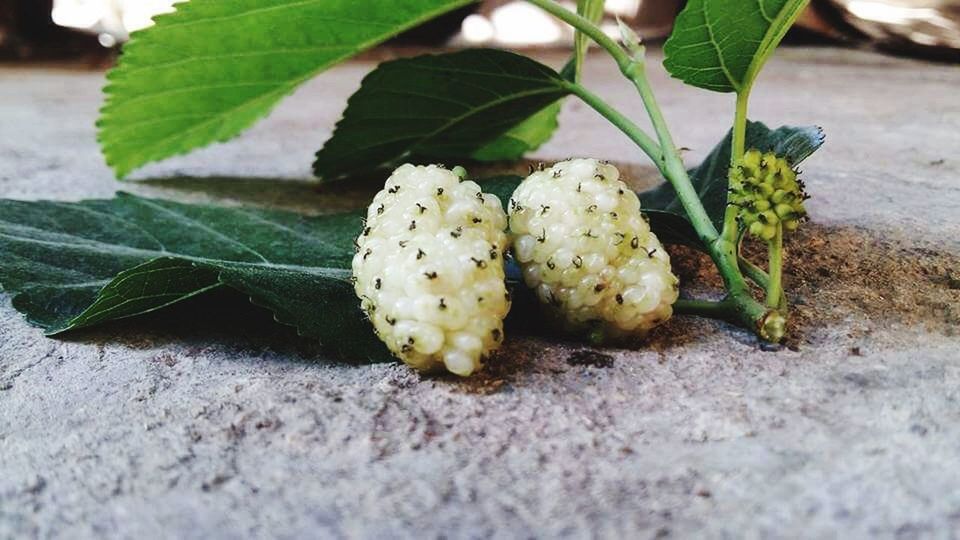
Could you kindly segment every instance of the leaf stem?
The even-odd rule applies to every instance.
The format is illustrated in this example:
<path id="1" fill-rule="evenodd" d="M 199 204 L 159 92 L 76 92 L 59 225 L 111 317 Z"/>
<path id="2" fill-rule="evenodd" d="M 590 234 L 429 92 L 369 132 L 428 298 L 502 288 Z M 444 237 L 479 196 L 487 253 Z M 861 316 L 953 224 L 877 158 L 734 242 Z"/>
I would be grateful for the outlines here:
<path id="1" fill-rule="evenodd" d="M 782 295 L 783 297 L 782 278 L 783 250 L 783 228 L 782 223 L 778 223 L 776 229 L 776 233 L 773 239 L 768 243 L 769 261 L 769 280 L 766 288 L 767 294 L 766 303 L 768 307 L 779 309 Z"/>
<path id="2" fill-rule="evenodd" d="M 663 154 L 657 142 L 635 123 L 582 85 L 565 80 L 563 84 L 565 88 L 617 127 L 633 141 L 659 168 L 663 161 Z"/>
<path id="3" fill-rule="evenodd" d="M 675 189 L 702 242 L 708 246 L 714 243 L 719 236 L 690 181 L 686 171 L 679 159 L 679 154 L 674 148 L 674 159 L 669 158 L 660 146 L 635 123 L 597 96 L 581 85 L 567 81 L 563 83 L 564 87 L 617 127 L 639 146 L 654 162 L 663 175 Z M 660 139 L 672 145 L 672 141 L 668 136 Z"/>
<path id="4" fill-rule="evenodd" d="M 744 275 L 757 285 L 765 290 L 768 286 L 769 282 L 769 275 L 762 269 L 751 261 L 742 256 L 738 258 L 739 265 Z"/>
<path id="5" fill-rule="evenodd" d="M 741 255 L 739 258 L 739 265 L 743 274 L 754 283 L 765 291 L 769 288 L 770 277 L 765 271 L 751 261 Z M 787 305 L 787 301 L 785 293 L 781 290 L 779 302 L 777 308 L 782 311 L 786 309 Z"/>
<path id="6" fill-rule="evenodd" d="M 525 0 L 540 8 L 571 26 L 576 30 L 589 37 L 611 55 L 621 69 L 631 62 L 631 58 L 618 44 L 591 21 L 564 7 L 552 0 Z"/>
<path id="7" fill-rule="evenodd" d="M 565 8 L 552 0 L 526 0 L 574 27 L 574 28 L 592 39 L 612 56 L 622 73 L 633 82 L 640 94 L 660 143 L 659 153 L 650 153 L 648 141 L 639 145 L 653 160 L 666 179 L 671 183 L 700 237 L 707 246 L 713 243 L 719 234 L 706 212 L 687 174 L 666 122 L 656 100 L 646 75 L 643 48 L 638 45 L 632 55 L 589 20 Z M 566 87 L 606 118 L 619 127 L 636 142 L 635 132 L 640 128 L 632 129 L 630 133 L 623 129 L 626 124 L 621 118 L 626 118 L 581 86 L 570 83 Z M 632 121 L 627 120 L 631 126 L 635 126 Z"/>
<path id="8" fill-rule="evenodd" d="M 737 94 L 735 115 L 733 128 L 732 143 L 731 166 L 735 165 L 738 160 L 742 158 L 746 150 L 745 145 L 746 130 L 748 106 L 751 89 L 749 86 L 740 90 Z"/>
<path id="9" fill-rule="evenodd" d="M 693 315 L 718 319 L 736 321 L 736 310 L 733 303 L 726 299 L 719 302 L 693 299 L 678 299 L 674 304 L 673 309 L 676 314 L 687 315 Z"/>
<path id="10" fill-rule="evenodd" d="M 783 338 L 785 322 L 777 311 L 768 308 L 754 299 L 740 269 L 738 262 L 738 244 L 721 238 L 705 210 L 679 158 L 679 154 L 674 151 L 677 160 L 667 159 L 659 155 L 662 151 L 653 140 L 630 120 L 580 85 L 573 83 L 565 83 L 570 91 L 618 127 L 651 157 L 674 188 L 700 239 L 707 248 L 725 284 L 728 294 L 729 309 L 725 313 L 724 320 L 738 320 L 745 327 L 754 331 L 763 339 L 776 342 Z"/>
<path id="11" fill-rule="evenodd" d="M 708 246 L 716 241 L 719 234 L 704 207 L 697 192 L 691 182 L 661 110 L 646 76 L 644 63 L 635 61 L 625 73 L 632 81 L 637 89 L 646 108 L 659 140 L 662 153 L 662 161 L 658 166 L 674 189 L 701 240 Z"/>

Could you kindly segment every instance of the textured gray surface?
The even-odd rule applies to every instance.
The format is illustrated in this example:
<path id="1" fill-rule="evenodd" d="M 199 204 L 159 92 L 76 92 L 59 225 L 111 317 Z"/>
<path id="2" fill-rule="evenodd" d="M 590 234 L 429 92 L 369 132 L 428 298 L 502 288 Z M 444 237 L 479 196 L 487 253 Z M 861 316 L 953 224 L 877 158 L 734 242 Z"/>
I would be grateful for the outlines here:
<path id="1" fill-rule="evenodd" d="M 566 360 L 577 346 L 516 337 L 482 378 L 466 381 L 420 377 L 397 365 L 352 366 L 326 362 L 316 347 L 269 323 L 269 317 L 230 298 L 224 310 L 209 302 L 70 336 L 68 342 L 45 339 L 0 298 L 0 537 L 130 538 L 329 537 L 583 537 L 960 538 L 960 298 L 953 261 L 960 260 L 960 161 L 956 154 L 960 137 L 960 70 L 950 67 L 828 49 L 793 49 L 780 53 L 759 85 L 752 116 L 770 123 L 822 123 L 829 135 L 828 146 L 805 166 L 815 224 L 803 246 L 847 246 L 833 255 L 837 283 L 794 279 L 803 322 L 795 351 L 762 352 L 748 335 L 720 324 L 677 319 L 644 349 L 606 351 L 615 357 L 611 367 L 573 365 Z M 285 181 L 181 179 L 117 184 L 98 156 L 92 126 L 99 100 L 100 72 L 0 67 L 0 197 L 68 199 L 110 196 L 118 187 L 144 195 L 261 204 L 312 211 L 349 207 L 366 195 L 363 191 L 318 191 L 292 179 L 309 177 L 309 161 L 369 64 L 357 63 L 323 74 L 242 138 L 137 172 L 136 178 L 236 176 L 289 179 Z M 706 153 L 728 126 L 730 97 L 687 90 L 656 71 L 654 81 L 680 144 L 690 147 L 691 163 Z M 563 132 L 537 155 L 549 159 L 588 154 L 625 163 L 640 161 L 627 142 L 579 104 L 569 103 L 562 118 Z M 941 257 L 910 274 L 877 276 L 901 286 L 873 291 L 851 284 L 874 268 L 919 254 Z M 635 98 L 604 61 L 590 67 L 590 81 L 616 104 L 637 110 Z M 794 260 L 798 277 L 818 254 L 797 250 Z"/>

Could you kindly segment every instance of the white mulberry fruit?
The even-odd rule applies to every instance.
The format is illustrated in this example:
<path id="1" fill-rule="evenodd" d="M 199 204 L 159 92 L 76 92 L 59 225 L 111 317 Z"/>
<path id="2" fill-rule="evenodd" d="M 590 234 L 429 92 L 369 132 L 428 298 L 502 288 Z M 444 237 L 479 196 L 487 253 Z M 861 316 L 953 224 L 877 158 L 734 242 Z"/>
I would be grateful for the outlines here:
<path id="1" fill-rule="evenodd" d="M 514 255 L 522 268 L 525 283 L 535 290 L 541 302 L 553 306 L 566 321 L 571 330 L 591 330 L 604 337 L 619 338 L 642 335 L 671 316 L 673 303 L 678 299 L 678 280 L 671 272 L 669 256 L 641 214 L 639 198 L 619 178 L 619 171 L 611 165 L 592 159 L 575 159 L 555 164 L 552 168 L 533 172 L 514 192 L 509 205 L 509 219 Z"/>
<path id="2" fill-rule="evenodd" d="M 465 377 L 482 367 L 482 359 L 498 348 L 503 339 L 503 320 L 511 307 L 505 280 L 503 257 L 508 247 L 506 216 L 496 195 L 483 193 L 477 183 L 462 180 L 463 170 L 458 168 L 453 172 L 437 165 L 417 166 L 406 164 L 395 170 L 369 207 L 364 230 L 357 240 L 357 251 L 352 264 L 356 292 L 378 335 L 396 356 L 419 371 L 435 371 L 443 368 Z"/>

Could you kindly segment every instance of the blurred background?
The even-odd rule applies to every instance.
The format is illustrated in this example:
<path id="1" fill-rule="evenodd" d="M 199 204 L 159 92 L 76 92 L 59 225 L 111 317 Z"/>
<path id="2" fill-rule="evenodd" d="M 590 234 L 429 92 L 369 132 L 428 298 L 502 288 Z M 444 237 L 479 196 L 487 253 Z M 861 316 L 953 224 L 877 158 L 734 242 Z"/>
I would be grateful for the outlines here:
<path id="1" fill-rule="evenodd" d="M 172 10 L 177 0 L 0 0 L 0 60 L 11 61 L 45 59 L 86 59 L 95 63 L 109 63 L 122 43 L 135 31 L 151 25 L 152 16 Z M 960 0 L 814 0 L 788 39 L 808 43 L 839 43 L 954 62 L 960 61 Z M 513 48 L 570 46 L 572 35 L 568 28 L 527 3 L 514 0 L 489 0 L 460 10 L 397 38 L 400 43 L 416 45 L 499 45 Z M 608 0 L 605 27 L 613 34 L 617 17 L 633 25 L 648 42 L 663 39 L 669 34 L 673 19 L 683 6 L 685 0 Z"/>

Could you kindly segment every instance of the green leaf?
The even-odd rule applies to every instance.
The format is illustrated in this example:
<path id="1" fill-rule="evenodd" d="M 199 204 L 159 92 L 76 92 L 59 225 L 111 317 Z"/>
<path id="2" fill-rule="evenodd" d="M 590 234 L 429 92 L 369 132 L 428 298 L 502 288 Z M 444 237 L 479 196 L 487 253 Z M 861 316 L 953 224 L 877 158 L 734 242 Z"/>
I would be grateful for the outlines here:
<path id="1" fill-rule="evenodd" d="M 13 305 L 33 323 L 53 334 L 154 311 L 219 287 L 231 287 L 249 296 L 252 302 L 271 310 L 279 322 L 295 326 L 301 335 L 317 339 L 338 354 L 356 359 L 385 360 L 390 357 L 360 310 L 349 278 L 354 239 L 362 226 L 359 212 L 310 218 L 290 213 L 244 208 L 225 208 L 181 204 L 120 193 L 116 198 L 75 203 L 0 201 L 0 284 L 13 295 Z"/>
<path id="2" fill-rule="evenodd" d="M 335 180 L 392 166 L 405 161 L 468 159 L 479 153 L 485 158 L 512 159 L 520 156 L 515 150 L 542 142 L 548 136 L 555 118 L 546 113 L 540 125 L 518 127 L 528 119 L 566 95 L 566 82 L 552 69 L 525 57 L 505 51 L 486 49 L 473 49 L 448 54 L 423 56 L 384 63 L 366 77 L 358 91 L 350 98 L 347 108 L 332 137 L 318 153 L 314 168 L 317 175 L 326 180 Z M 502 137 L 508 133 L 517 133 L 516 128 L 523 133 L 512 142 L 510 151 L 505 151 Z M 493 149 L 487 145 L 499 141 Z"/>
<path id="3" fill-rule="evenodd" d="M 519 185 L 525 178 L 515 175 L 501 175 L 477 181 L 481 186 L 484 193 L 492 194 L 498 197 L 505 210 L 508 208 L 508 202 L 513 193 Z"/>
<path id="4" fill-rule="evenodd" d="M 693 86 L 720 92 L 741 92 L 749 89 L 765 63 L 810 0 L 690 0 L 675 22 L 673 33 L 664 46 L 664 65 L 671 75 Z"/>
<path id="5" fill-rule="evenodd" d="M 761 122 L 748 122 L 746 130 L 746 149 L 754 148 L 766 152 L 771 151 L 786 158 L 794 167 L 815 152 L 824 143 L 825 137 L 820 127 L 800 127 L 784 126 L 772 131 Z M 690 179 L 714 224 L 721 229 L 727 200 L 729 161 L 731 150 L 732 133 L 728 132 L 727 136 L 714 148 L 701 165 L 690 171 Z M 662 231 L 672 242 L 701 247 L 698 237 L 688 219 L 671 185 L 664 183 L 658 187 L 640 194 L 643 208 L 651 217 L 651 223 L 659 237 Z M 666 216 L 654 216 L 655 212 L 666 213 Z"/>
<path id="6" fill-rule="evenodd" d="M 642 211 L 648 218 L 651 229 L 657 236 L 660 241 L 666 244 L 682 245 L 698 249 L 704 249 L 696 231 L 686 216 L 672 212 L 656 209 L 643 204 Z"/>
<path id="7" fill-rule="evenodd" d="M 175 12 L 157 17 L 155 26 L 134 34 L 125 48 L 118 67 L 110 71 L 106 102 L 99 121 L 99 139 L 107 161 L 121 178 L 144 164 L 232 138 L 270 111 L 279 100 L 321 71 L 395 35 L 447 11 L 469 4 L 472 0 L 365 0 L 361 3 L 351 0 L 193 0 L 178 5 Z"/>
<path id="8" fill-rule="evenodd" d="M 550 139 L 558 126 L 558 118 L 561 108 L 561 103 L 557 101 L 531 116 L 496 139 L 474 152 L 470 158 L 481 161 L 516 160 L 535 150 Z"/>

